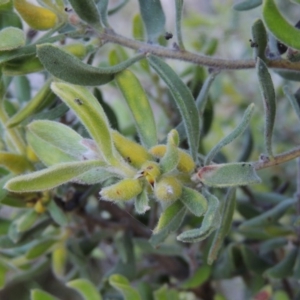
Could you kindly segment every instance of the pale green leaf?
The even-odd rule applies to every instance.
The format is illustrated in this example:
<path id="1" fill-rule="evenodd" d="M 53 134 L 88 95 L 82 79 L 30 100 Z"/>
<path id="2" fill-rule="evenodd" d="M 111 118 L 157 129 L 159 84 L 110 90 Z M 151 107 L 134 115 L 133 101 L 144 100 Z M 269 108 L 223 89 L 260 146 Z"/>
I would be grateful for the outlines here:
<path id="1" fill-rule="evenodd" d="M 59 299 L 42 290 L 37 289 L 33 289 L 32 291 L 31 289 L 31 300 L 57 300 Z"/>
<path id="2" fill-rule="evenodd" d="M 45 239 L 38 240 L 35 245 L 28 250 L 25 255 L 28 260 L 36 259 L 37 258 L 45 254 L 45 253 L 50 251 L 52 246 L 57 242 L 57 239 L 53 238 L 43 238 Z"/>
<path id="3" fill-rule="evenodd" d="M 193 189 L 187 187 L 183 187 L 182 189 L 182 193 L 180 197 L 180 201 L 188 208 L 191 213 L 197 216 L 201 216 L 206 213 L 207 207 L 207 201 L 205 197 L 197 191 Z"/>
<path id="4" fill-rule="evenodd" d="M 234 5 L 233 8 L 234 9 L 238 11 L 243 11 L 252 9 L 257 7 L 262 4 L 263 1 L 261 0 L 247 0 L 243 1 Z"/>
<path id="5" fill-rule="evenodd" d="M 74 289 L 86 300 L 102 300 L 102 298 L 98 291 L 92 282 L 89 281 L 85 279 L 77 279 L 67 283 L 67 286 Z"/>
<path id="6" fill-rule="evenodd" d="M 25 45 L 25 38 L 23 30 L 20 29 L 15 27 L 6 27 L 0 31 L 0 51 L 4 51 L 11 50 L 18 48 Z"/>
<path id="7" fill-rule="evenodd" d="M 63 212 L 61 208 L 60 209 L 53 199 L 51 200 L 47 206 L 47 209 L 50 214 L 50 215 L 55 222 L 60 226 L 63 227 L 67 225 L 68 225 L 69 222 L 67 217 L 65 213 Z"/>
<path id="8" fill-rule="evenodd" d="M 131 287 L 129 282 L 127 278 L 123 276 L 118 274 L 114 274 L 109 277 L 109 283 L 115 288 L 123 295 L 124 299 L 125 300 L 142 300 L 139 294 L 135 289 Z"/>
<path id="9" fill-rule="evenodd" d="M 80 174 L 98 166 L 103 166 L 103 162 L 91 160 L 92 161 L 73 162 L 67 163 L 63 163 L 38 171 L 29 174 L 23 175 L 18 176 L 8 181 L 4 187 L 10 191 L 18 193 L 30 192 L 48 190 L 54 188 L 67 182 L 78 176 Z"/>
<path id="10" fill-rule="evenodd" d="M 107 118 L 102 108 L 97 100 L 87 88 L 73 85 L 61 82 L 54 82 L 51 87 L 54 92 L 58 96 L 74 111 L 88 131 L 96 143 L 99 150 L 105 160 L 113 164 L 115 161 L 115 152 L 111 135 L 109 127 L 109 123 Z"/>

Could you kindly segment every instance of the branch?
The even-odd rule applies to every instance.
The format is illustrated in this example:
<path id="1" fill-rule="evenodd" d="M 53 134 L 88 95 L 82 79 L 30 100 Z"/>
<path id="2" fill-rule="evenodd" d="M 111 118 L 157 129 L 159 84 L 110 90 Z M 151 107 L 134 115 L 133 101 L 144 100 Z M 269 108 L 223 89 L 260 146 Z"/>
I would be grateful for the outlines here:
<path id="1" fill-rule="evenodd" d="M 243 69 L 248 69 L 255 68 L 255 59 L 241 60 L 230 60 L 213 57 L 197 54 L 184 50 L 180 50 L 176 47 L 172 49 L 164 47 L 157 45 L 146 43 L 127 38 L 116 33 L 112 29 L 107 30 L 99 36 L 103 43 L 111 43 L 118 44 L 125 47 L 141 52 L 150 53 L 156 55 L 160 57 L 179 60 L 193 63 L 199 65 L 220 69 L 230 69 L 234 70 Z M 291 62 L 287 60 L 283 59 L 273 60 L 268 62 L 268 67 L 274 69 L 282 69 L 294 71 L 300 71 L 300 62 Z"/>
<path id="2" fill-rule="evenodd" d="M 300 146 L 286 152 L 280 154 L 271 159 L 268 158 L 262 159 L 256 162 L 253 162 L 253 164 L 256 170 L 260 170 L 266 168 L 284 163 L 293 159 L 300 157 Z"/>

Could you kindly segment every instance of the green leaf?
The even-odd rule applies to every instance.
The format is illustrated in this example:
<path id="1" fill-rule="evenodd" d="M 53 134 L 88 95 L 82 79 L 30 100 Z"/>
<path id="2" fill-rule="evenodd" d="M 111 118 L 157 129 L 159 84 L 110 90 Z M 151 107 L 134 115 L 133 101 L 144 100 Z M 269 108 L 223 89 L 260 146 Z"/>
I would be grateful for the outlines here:
<path id="1" fill-rule="evenodd" d="M 182 193 L 180 197 L 180 200 L 186 207 L 191 213 L 197 216 L 202 216 L 207 210 L 207 201 L 205 197 L 202 194 L 195 190 L 187 187 L 183 187 L 182 189 Z"/>
<path id="2" fill-rule="evenodd" d="M 40 60 L 46 69 L 48 71 L 54 76 L 67 82 L 84 86 L 96 86 L 108 83 L 113 80 L 114 74 L 123 70 L 144 57 L 144 54 L 139 54 L 115 66 L 104 68 L 97 68 L 84 63 L 79 59 L 63 50 L 51 44 L 42 44 L 37 46 L 37 54 Z M 0 63 L 1 61 L 1 55 L 0 57 Z"/>
<path id="3" fill-rule="evenodd" d="M 243 1 L 234 5 L 233 8 L 234 9 L 238 11 L 243 11 L 252 9 L 257 7 L 262 4 L 263 1 L 261 0 L 247 0 Z"/>
<path id="4" fill-rule="evenodd" d="M 74 10 L 82 20 L 89 24 L 98 29 L 102 28 L 100 20 L 100 16 L 96 5 L 94 0 L 87 0 L 83 1 L 79 0 L 69 0 L 69 1 L 71 5 Z"/>
<path id="5" fill-rule="evenodd" d="M 168 135 L 166 152 L 160 161 L 160 165 L 162 173 L 165 173 L 170 172 L 176 168 L 179 162 L 179 153 L 178 149 L 179 139 L 178 133 L 177 131 L 173 129 Z"/>
<path id="6" fill-rule="evenodd" d="M 25 255 L 28 260 L 36 259 L 37 258 L 49 251 L 50 251 L 51 247 L 57 242 L 57 239 L 51 238 L 46 238 L 39 240 L 34 246 L 27 251 Z"/>
<path id="7" fill-rule="evenodd" d="M 199 178 L 202 183 L 208 186 L 222 188 L 226 187 L 241 186 L 251 184 L 259 183 L 260 179 L 257 175 L 254 166 L 250 163 L 230 163 L 226 164 L 215 164 L 202 167 L 197 173 Z"/>
<path id="8" fill-rule="evenodd" d="M 252 26 L 252 35 L 253 41 L 251 42 L 255 43 L 254 49 L 255 57 L 255 58 L 258 57 L 263 60 L 265 61 L 266 59 L 265 52 L 268 42 L 268 38 L 266 30 L 262 21 L 263 20 L 257 19 Z"/>
<path id="9" fill-rule="evenodd" d="M 115 80 L 127 103 L 133 116 L 139 136 L 143 145 L 147 148 L 151 148 L 153 146 L 157 144 L 157 132 L 153 112 L 146 94 L 137 77 L 129 70 L 125 70 L 115 75 Z"/>
<path id="10" fill-rule="evenodd" d="M 25 37 L 23 31 L 23 30 L 13 27 L 6 27 L 0 31 L 0 51 L 4 51 L 11 50 L 18 48 L 25 45 Z"/>
<path id="11" fill-rule="evenodd" d="M 42 290 L 37 289 L 33 289 L 32 291 L 31 289 L 31 300 L 57 300 L 59 299 Z"/>
<path id="12" fill-rule="evenodd" d="M 107 15 L 107 9 L 109 0 L 103 0 L 99 1 L 99 2 L 97 6 L 99 9 L 100 17 L 102 24 L 106 27 L 111 27 L 108 22 Z"/>
<path id="13" fill-rule="evenodd" d="M 147 193 L 146 189 L 142 189 L 144 190 L 138 195 L 137 196 L 135 200 L 135 209 L 138 214 L 143 214 L 148 210 L 150 209 L 149 202 L 148 194 Z"/>
<path id="14" fill-rule="evenodd" d="M 6 266 L 2 263 L 0 263 L 0 289 L 3 289 L 5 287 L 6 283 L 6 275 L 8 271 L 8 267 Z"/>
<path id="15" fill-rule="evenodd" d="M 295 246 L 293 249 L 289 251 L 281 261 L 271 268 L 267 269 L 264 274 L 265 275 L 271 278 L 280 279 L 288 277 L 292 275 L 293 275 L 293 268 L 295 264 L 297 256 L 298 249 Z"/>
<path id="16" fill-rule="evenodd" d="M 175 232 L 180 227 L 182 223 L 186 213 L 186 209 L 184 205 L 179 201 L 175 201 L 175 202 L 166 208 L 165 211 L 161 214 L 157 225 L 154 230 L 152 235 L 149 241 L 151 245 L 155 247 L 165 240 L 168 235 L 172 232 Z"/>
<path id="17" fill-rule="evenodd" d="M 298 118 L 300 119 L 300 107 L 298 102 L 296 98 L 291 92 L 288 86 L 284 86 L 283 89 L 285 96 L 287 97 L 291 104 Z"/>
<path id="18" fill-rule="evenodd" d="M 24 232 L 31 228 L 35 223 L 39 217 L 39 214 L 32 209 L 30 209 L 20 217 L 16 222 L 16 228 L 17 232 Z"/>
<path id="19" fill-rule="evenodd" d="M 296 280 L 300 280 L 300 249 L 298 246 L 298 252 L 295 264 L 293 270 L 293 278 L 298 279 Z"/>
<path id="20" fill-rule="evenodd" d="M 17 99 L 21 102 L 26 101 L 26 102 L 30 100 L 31 94 L 31 86 L 29 81 L 27 77 L 25 76 L 16 76 L 13 81 L 15 86 L 16 91 L 16 95 Z"/>
<path id="21" fill-rule="evenodd" d="M 69 224 L 69 221 L 66 215 L 62 210 L 62 209 L 58 207 L 54 200 L 51 200 L 47 206 L 47 209 L 50 214 L 50 215 L 52 218 L 59 226 L 64 227 Z"/>
<path id="22" fill-rule="evenodd" d="M 149 43 L 150 42 L 155 42 L 157 39 L 159 35 L 163 33 L 165 25 L 165 17 L 161 4 L 160 0 L 155 0 L 149 1 L 139 0 L 140 10 L 146 29 Z"/>
<path id="23" fill-rule="evenodd" d="M 162 287 L 155 291 L 154 292 L 154 300 L 180 300 L 179 295 L 179 294 L 176 290 L 172 289 L 168 289 L 166 285 L 163 285 Z"/>
<path id="24" fill-rule="evenodd" d="M 211 163 L 217 153 L 225 146 L 230 143 L 240 135 L 244 132 L 248 125 L 254 109 L 254 105 L 253 103 L 249 105 L 244 114 L 242 120 L 238 126 L 228 135 L 220 141 L 219 141 L 217 145 L 214 146 L 206 156 L 204 164 L 207 165 Z"/>
<path id="25" fill-rule="evenodd" d="M 272 137 L 275 120 L 276 112 L 276 101 L 275 92 L 273 84 L 272 79 L 268 71 L 266 64 L 259 58 L 257 58 L 256 69 L 258 74 L 259 84 L 262 95 L 265 111 L 265 147 L 268 155 L 273 157 L 272 144 Z"/>
<path id="26" fill-rule="evenodd" d="M 219 201 L 216 197 L 205 190 L 203 192 L 208 202 L 208 208 L 204 216 L 201 227 L 183 232 L 178 236 L 177 235 L 177 239 L 178 241 L 191 243 L 189 242 L 197 242 L 202 240 L 209 236 L 211 233 L 219 227 L 221 219 L 219 208 Z"/>
<path id="27" fill-rule="evenodd" d="M 48 190 L 56 187 L 67 182 L 80 175 L 80 174 L 98 166 L 104 166 L 103 162 L 94 160 L 89 161 L 75 162 L 63 163 L 38 171 L 29 174 L 23 175 L 18 176 L 8 181 L 4 187 L 10 191 L 18 193 L 30 192 Z"/>
<path id="28" fill-rule="evenodd" d="M 97 289 L 92 282 L 89 281 L 85 279 L 77 279 L 67 283 L 67 286 L 74 289 L 78 292 L 79 292 L 82 297 L 86 300 L 102 300 L 102 298 Z"/>
<path id="29" fill-rule="evenodd" d="M 155 70 L 158 74 L 165 82 L 169 88 L 174 100 L 178 107 L 182 117 L 188 139 L 191 155 L 196 162 L 198 149 L 199 139 L 199 117 L 193 96 L 188 88 L 182 81 L 178 75 L 163 61 L 159 58 L 149 54 L 148 59 L 150 64 Z"/>
<path id="30" fill-rule="evenodd" d="M 300 50 L 300 30 L 296 28 L 292 25 L 287 22 L 281 14 L 276 5 L 274 0 L 265 0 L 263 3 L 263 8 L 262 12 L 264 21 L 266 26 L 271 33 L 281 42 L 290 47 L 295 49 Z"/>
<path id="31" fill-rule="evenodd" d="M 273 251 L 279 248 L 281 248 L 288 244 L 288 239 L 284 237 L 277 237 L 279 238 L 274 238 L 261 243 L 259 247 L 259 253 L 262 255 L 268 254 Z"/>
<path id="32" fill-rule="evenodd" d="M 266 269 L 270 267 L 270 263 L 263 259 L 249 247 L 245 245 L 241 245 L 240 248 L 241 254 L 245 265 L 249 271 L 253 272 L 258 275 L 262 274 Z"/>
<path id="33" fill-rule="evenodd" d="M 135 39 L 139 41 L 144 41 L 145 39 L 144 27 L 142 19 L 140 14 L 136 14 L 133 18 L 132 34 L 134 38 Z"/>
<path id="34" fill-rule="evenodd" d="M 27 141 L 33 149 L 36 154 L 46 166 L 49 166 L 64 162 L 71 162 L 77 160 L 85 160 L 85 154 L 88 154 L 89 149 L 82 144 L 83 138 L 72 129 L 69 127 L 61 123 L 45 120 L 38 120 L 29 124 L 27 128 Z M 100 159 L 100 154 L 98 158 Z"/>
<path id="35" fill-rule="evenodd" d="M 104 159 L 112 164 L 114 164 L 116 160 L 115 157 L 115 152 L 109 127 L 109 123 L 105 114 L 102 108 L 95 97 L 91 93 L 88 89 L 83 87 L 72 85 L 65 83 L 61 82 L 57 82 L 52 84 L 52 89 L 56 95 L 60 97 L 76 114 L 79 118 L 96 143 L 98 148 Z"/>
<path id="36" fill-rule="evenodd" d="M 27 102 L 25 106 L 6 122 L 6 127 L 11 128 L 19 124 L 25 119 L 40 109 L 41 105 L 42 106 L 50 100 L 52 100 L 54 95 L 51 91 L 50 88 L 51 81 L 46 82 L 43 86 L 32 99 L 28 102 Z"/>
<path id="37" fill-rule="evenodd" d="M 176 0 L 175 4 L 176 6 L 176 32 L 178 44 L 180 49 L 183 50 L 185 49 L 183 42 L 181 28 L 181 22 L 183 6 L 183 0 Z"/>
<path id="38" fill-rule="evenodd" d="M 124 300 L 141 300 L 141 298 L 139 294 L 135 289 L 131 287 L 129 282 L 127 278 L 121 275 L 117 274 L 113 275 L 112 274 L 109 278 L 109 283 L 121 293 L 124 298 Z"/>
<path id="39" fill-rule="evenodd" d="M 55 276 L 60 279 L 63 279 L 65 274 L 67 261 L 68 259 L 68 252 L 65 245 L 63 243 L 59 243 L 61 244 L 56 245 L 55 249 L 52 251 L 51 256 L 51 263 L 52 271 Z"/>
<path id="40" fill-rule="evenodd" d="M 212 267 L 207 265 L 202 265 L 204 266 L 199 267 L 193 275 L 193 276 L 181 284 L 183 285 L 179 286 L 184 289 L 191 289 L 196 288 L 200 286 L 209 279 L 210 275 L 211 275 Z"/>
<path id="41" fill-rule="evenodd" d="M 208 259 L 208 264 L 212 265 L 213 261 L 217 258 L 220 248 L 221 249 L 223 242 L 231 227 L 232 220 L 235 209 L 236 197 L 236 188 L 230 188 L 227 193 L 223 203 L 223 206 L 221 216 L 221 223 L 214 236 L 214 238 L 209 250 Z"/>
<path id="42" fill-rule="evenodd" d="M 256 217 L 246 221 L 242 223 L 243 224 L 239 227 L 242 229 L 243 228 L 250 227 L 254 227 L 270 225 L 276 223 L 286 212 L 291 206 L 295 204 L 296 200 L 294 199 L 286 199 L 278 204 L 274 207 Z"/>
<path id="43" fill-rule="evenodd" d="M 23 173 L 27 170 L 32 170 L 32 168 L 33 168 L 31 164 L 23 155 L 11 153 L 12 152 L 4 152 L 0 151 L 0 166 L 2 166 L 11 172 L 17 174 Z"/>

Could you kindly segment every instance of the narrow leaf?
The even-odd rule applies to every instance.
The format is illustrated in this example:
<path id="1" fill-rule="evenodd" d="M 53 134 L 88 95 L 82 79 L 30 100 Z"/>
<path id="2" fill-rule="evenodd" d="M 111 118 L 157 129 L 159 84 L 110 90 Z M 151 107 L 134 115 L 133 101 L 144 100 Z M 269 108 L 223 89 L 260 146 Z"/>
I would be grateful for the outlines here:
<path id="1" fill-rule="evenodd" d="M 233 8 L 234 9 L 238 11 L 243 11 L 252 9 L 257 7 L 262 4 L 263 1 L 261 0 L 246 0 L 234 5 Z"/>
<path id="2" fill-rule="evenodd" d="M 129 282 L 127 278 L 121 275 L 115 274 L 116 275 L 111 275 L 109 278 L 109 283 L 121 293 L 124 298 L 124 300 L 141 300 L 141 298 L 139 294 L 135 289 L 131 287 Z"/>
<path id="3" fill-rule="evenodd" d="M 62 210 L 62 209 L 58 207 L 54 200 L 51 200 L 47 206 L 47 209 L 50 214 L 50 215 L 52 218 L 59 226 L 64 227 L 69 223 L 68 219 L 66 215 Z"/>
<path id="4" fill-rule="evenodd" d="M 186 207 L 191 213 L 197 216 L 202 216 L 206 212 L 208 204 L 206 198 L 201 194 L 195 190 L 187 187 L 183 187 L 181 197 L 180 195 L 180 200 Z"/>
<path id="5" fill-rule="evenodd" d="M 252 26 L 252 35 L 254 46 L 255 58 L 258 57 L 263 60 L 265 61 L 266 59 L 265 52 L 268 42 L 268 38 L 266 30 L 262 21 L 263 20 L 257 19 Z"/>
<path id="6" fill-rule="evenodd" d="M 57 242 L 57 239 L 51 238 L 45 238 L 47 239 L 42 239 L 37 242 L 34 246 L 27 251 L 25 255 L 27 259 L 31 260 L 39 257 L 49 251 L 50 251 L 51 247 Z"/>
<path id="7" fill-rule="evenodd" d="M 148 37 L 148 41 L 151 42 L 155 42 L 159 35 L 163 33 L 165 25 L 165 17 L 161 4 L 160 0 L 156 0 L 148 1 L 139 0 L 140 9 L 141 13 L 146 29 Z"/>
<path id="8" fill-rule="evenodd" d="M 225 188 L 223 187 L 241 186 L 250 184 L 259 183 L 261 179 L 257 175 L 254 166 L 250 163 L 230 163 L 226 164 L 209 165 L 202 168 L 197 173 L 199 178 L 202 183 L 208 186 L 214 187 Z"/>
<path id="9" fill-rule="evenodd" d="M 50 87 L 51 81 L 47 81 L 32 99 L 20 110 L 11 118 L 7 121 L 6 126 L 9 128 L 13 127 L 19 124 L 26 118 L 36 112 L 43 104 L 45 102 L 51 97 L 53 98 L 53 94 L 50 89 Z"/>
<path id="10" fill-rule="evenodd" d="M 201 241 L 207 237 L 215 230 L 219 227 L 221 219 L 219 208 L 219 201 L 216 197 L 205 190 L 203 192 L 208 202 L 208 208 L 204 216 L 201 227 L 199 228 L 186 231 L 177 236 L 177 240 L 184 242 L 188 242 L 188 243 Z"/>
<path id="11" fill-rule="evenodd" d="M 6 27 L 0 31 L 0 51 L 4 51 L 11 50 L 18 48 L 25 45 L 25 38 L 23 30 L 13 27 Z"/>
<path id="12" fill-rule="evenodd" d="M 262 11 L 263 15 L 263 19 L 268 30 L 281 42 L 290 47 L 295 49 L 300 50 L 300 30 L 296 28 L 291 24 L 287 22 L 281 14 L 276 5 L 274 0 L 264 0 L 263 3 L 263 9 Z"/>
<path id="13" fill-rule="evenodd" d="M 193 275 L 193 276 L 184 282 L 183 283 L 180 287 L 184 289 L 191 289 L 196 288 L 200 286 L 209 279 L 210 275 L 211 275 L 212 267 L 207 265 L 202 265 L 204 266 L 199 267 Z"/>
<path id="14" fill-rule="evenodd" d="M 126 101 L 134 118 L 137 130 L 142 143 L 147 149 L 157 144 L 157 134 L 155 122 L 153 112 L 146 94 L 137 77 L 129 70 L 124 70 L 116 75 L 115 78 L 116 82 Z"/>
<path id="15" fill-rule="evenodd" d="M 69 163 L 64 163 L 41 170 L 29 174 L 18 176 L 8 181 L 4 187 L 10 191 L 18 193 L 30 192 L 48 190 L 54 188 L 71 180 L 76 177 L 82 173 L 87 171 L 98 166 L 103 166 L 103 162 L 99 161 L 92 161 L 73 162 Z"/>
<path id="16" fill-rule="evenodd" d="M 104 26 L 109 28 L 110 27 L 111 27 L 108 22 L 107 15 L 107 9 L 109 0 L 102 0 L 100 1 L 99 1 L 98 5 L 97 5 L 99 9 L 100 17 L 101 21 Z"/>
<path id="17" fill-rule="evenodd" d="M 258 57 L 256 67 L 258 75 L 260 89 L 262 94 L 265 111 L 265 147 L 268 155 L 273 157 L 272 144 L 272 137 L 275 120 L 276 112 L 276 103 L 275 92 L 273 84 L 272 79 L 268 71 L 266 64 Z"/>
<path id="18" fill-rule="evenodd" d="M 249 105 L 244 114 L 242 120 L 238 126 L 228 135 L 219 142 L 218 144 L 214 146 L 206 156 L 204 164 L 207 165 L 211 163 L 217 153 L 225 146 L 230 143 L 240 135 L 244 132 L 248 125 L 254 109 L 254 105 L 253 103 Z"/>
<path id="19" fill-rule="evenodd" d="M 187 135 L 188 140 L 191 154 L 195 162 L 197 158 L 198 147 L 199 141 L 199 117 L 195 103 L 192 95 L 190 91 L 177 74 L 163 61 L 159 58 L 152 55 L 148 57 L 150 64 L 155 70 L 158 74 L 165 82 L 169 88 L 174 100 L 178 107 L 181 114 Z"/>
<path id="20" fill-rule="evenodd" d="M 242 223 L 243 224 L 239 227 L 242 229 L 242 228 L 251 227 L 251 228 L 255 227 L 259 227 L 273 224 L 277 222 L 286 212 L 289 208 L 295 204 L 296 200 L 294 199 L 286 199 L 278 204 L 274 207 L 263 213 L 257 216 Z"/>
<path id="21" fill-rule="evenodd" d="M 231 227 L 232 220 L 235 208 L 236 196 L 236 189 L 234 188 L 230 188 L 227 193 L 223 203 L 223 207 L 221 215 L 221 222 L 220 226 L 216 232 L 214 236 L 214 238 L 209 250 L 208 259 L 208 264 L 210 264 L 211 265 L 218 255 L 218 253 L 222 246 L 222 244 Z"/>
<path id="22" fill-rule="evenodd" d="M 71 5 L 74 10 L 82 20 L 98 29 L 102 28 L 100 21 L 100 16 L 96 5 L 94 0 L 88 0 L 84 1 L 78 0 L 69 0 L 69 1 Z"/>
<path id="23" fill-rule="evenodd" d="M 106 161 L 112 163 L 116 160 L 114 159 L 115 151 L 113 145 L 112 139 L 107 118 L 102 108 L 95 97 L 91 93 L 87 88 L 82 87 L 60 82 L 55 82 L 57 83 L 53 83 L 51 87 L 55 94 L 58 96 L 74 111 L 95 141 L 100 152 L 103 156 Z"/>
<path id="24" fill-rule="evenodd" d="M 79 292 L 82 297 L 86 300 L 102 300 L 102 298 L 98 291 L 92 282 L 89 281 L 85 279 L 77 279 L 67 283 L 67 286 L 74 289 L 78 292 Z"/>
<path id="25" fill-rule="evenodd" d="M 181 50 L 184 50 L 185 48 L 183 43 L 181 27 L 182 10 L 183 8 L 183 0 L 176 0 L 175 4 L 176 8 L 176 32 L 178 44 Z"/>
<path id="26" fill-rule="evenodd" d="M 33 289 L 32 291 L 31 289 L 31 300 L 58 300 L 57 298 L 42 290 L 37 289 Z"/>
<path id="27" fill-rule="evenodd" d="M 172 204 L 166 208 L 166 210 L 162 213 L 160 217 L 157 225 L 153 232 L 153 234 L 149 241 L 154 247 L 158 245 L 165 240 L 165 239 L 170 233 L 175 231 L 180 227 L 186 213 L 186 209 L 183 204 L 179 201 L 177 201 Z"/>
<path id="28" fill-rule="evenodd" d="M 52 271 L 57 278 L 62 279 L 65 274 L 67 261 L 68 259 L 68 253 L 65 245 L 63 244 L 59 244 L 59 245 L 55 247 L 55 248 L 52 252 L 51 257 L 52 261 L 51 268 L 52 266 Z"/>
<path id="29" fill-rule="evenodd" d="M 262 255 L 265 255 L 270 253 L 279 248 L 282 248 L 288 244 L 288 239 L 284 237 L 280 237 L 276 238 L 270 239 L 264 242 L 260 243 L 259 249 L 259 253 Z"/>
<path id="30" fill-rule="evenodd" d="M 19 218 L 16 222 L 16 228 L 17 232 L 24 232 L 31 228 L 35 222 L 36 222 L 39 217 L 39 214 L 32 209 L 30 209 Z"/>
<path id="31" fill-rule="evenodd" d="M 42 44 L 37 46 L 37 54 L 40 60 L 46 69 L 54 76 L 65 81 L 70 83 L 75 84 L 86 86 L 93 86 L 97 85 L 105 84 L 113 80 L 114 74 L 123 70 L 127 68 L 131 65 L 144 57 L 144 54 L 139 54 L 117 65 L 111 67 L 103 68 L 97 68 L 84 63 L 79 59 L 63 50 L 51 44 Z"/>
<path id="32" fill-rule="evenodd" d="M 293 249 L 289 251 L 281 261 L 271 268 L 270 268 L 263 274 L 265 275 L 272 278 L 279 279 L 285 278 L 290 276 L 293 275 L 293 268 L 295 264 L 297 258 L 297 254 L 298 250 L 296 246 Z"/>

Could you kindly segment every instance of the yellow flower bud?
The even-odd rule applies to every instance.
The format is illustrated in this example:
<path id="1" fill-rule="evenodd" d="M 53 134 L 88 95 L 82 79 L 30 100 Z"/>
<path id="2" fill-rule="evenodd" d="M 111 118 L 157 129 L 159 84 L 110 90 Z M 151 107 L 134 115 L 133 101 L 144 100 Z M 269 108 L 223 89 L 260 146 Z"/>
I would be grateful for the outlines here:
<path id="1" fill-rule="evenodd" d="M 107 187 L 103 188 L 100 192 L 100 196 L 103 200 L 114 201 L 126 201 L 131 199 L 135 197 L 142 192 L 143 187 L 139 180 L 140 179 L 134 179 L 130 178 L 132 179 L 126 179 L 122 180 L 117 183 Z"/>
<path id="2" fill-rule="evenodd" d="M 39 160 L 39 158 L 38 158 L 30 145 L 27 145 L 26 150 L 26 155 L 28 159 L 32 162 L 38 162 Z"/>
<path id="3" fill-rule="evenodd" d="M 140 177 L 144 177 L 149 183 L 152 187 L 153 187 L 156 180 L 160 175 L 161 174 L 159 164 L 158 164 L 155 162 L 151 161 L 147 161 L 147 162 L 143 164 L 139 173 L 140 175 Z"/>
<path id="4" fill-rule="evenodd" d="M 57 17 L 55 13 L 48 9 L 34 5 L 34 4 L 30 3 L 25 0 L 14 0 L 14 5 L 16 9 L 21 16 L 24 21 L 32 28 L 38 30 L 47 30 L 52 28 L 56 25 L 57 21 Z"/>
<path id="5" fill-rule="evenodd" d="M 195 163 L 190 155 L 184 151 L 180 149 L 178 149 L 179 153 L 179 161 L 177 167 L 177 168 L 180 172 L 189 173 L 195 170 Z M 156 157 L 160 158 L 163 157 L 166 152 L 167 146 L 165 145 L 156 145 L 149 150 L 150 153 Z"/>
<path id="6" fill-rule="evenodd" d="M 156 183 L 154 190 L 154 193 L 157 199 L 163 201 L 174 201 L 178 199 L 181 195 L 182 191 L 182 186 L 180 182 L 174 177 L 169 176 L 171 177 L 164 177 Z"/>
<path id="7" fill-rule="evenodd" d="M 145 148 L 138 144 L 126 138 L 122 135 L 116 131 L 112 131 L 112 135 L 115 146 L 123 158 L 127 161 L 133 166 L 137 168 L 141 168 L 142 164 L 149 160 L 153 159 L 151 155 L 147 152 Z"/>
<path id="8" fill-rule="evenodd" d="M 41 214 L 45 212 L 46 210 L 46 209 L 41 200 L 39 200 L 35 203 L 34 208 L 34 210 L 39 214 Z"/>

